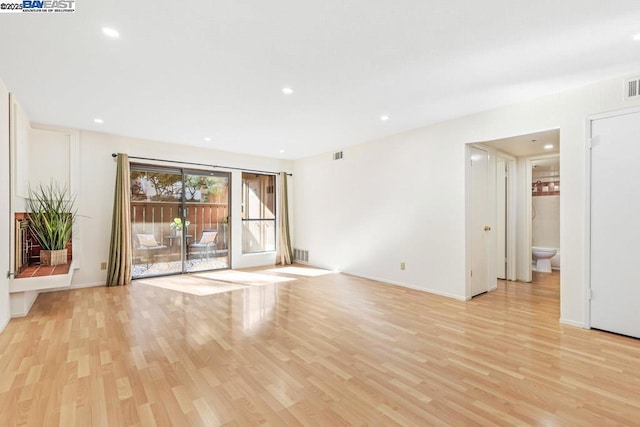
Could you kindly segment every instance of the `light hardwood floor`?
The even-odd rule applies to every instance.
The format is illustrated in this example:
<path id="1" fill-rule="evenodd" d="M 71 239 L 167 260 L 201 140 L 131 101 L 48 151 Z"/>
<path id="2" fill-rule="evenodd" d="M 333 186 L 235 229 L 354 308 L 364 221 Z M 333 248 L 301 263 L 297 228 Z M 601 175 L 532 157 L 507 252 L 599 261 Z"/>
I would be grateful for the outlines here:
<path id="1" fill-rule="evenodd" d="M 500 282 L 498 290 L 464 302 L 340 274 L 317 274 L 317 270 L 254 271 L 295 280 L 270 283 L 263 277 L 245 289 L 205 296 L 191 295 L 134 282 L 130 287 L 92 288 L 41 294 L 28 317 L 12 320 L 0 337 L 0 426 L 25 425 L 97 426 L 158 425 L 194 426 L 201 425 L 421 425 L 638 425 L 640 421 L 640 341 L 607 333 L 560 325 L 558 275 L 536 275 L 534 284 Z"/>

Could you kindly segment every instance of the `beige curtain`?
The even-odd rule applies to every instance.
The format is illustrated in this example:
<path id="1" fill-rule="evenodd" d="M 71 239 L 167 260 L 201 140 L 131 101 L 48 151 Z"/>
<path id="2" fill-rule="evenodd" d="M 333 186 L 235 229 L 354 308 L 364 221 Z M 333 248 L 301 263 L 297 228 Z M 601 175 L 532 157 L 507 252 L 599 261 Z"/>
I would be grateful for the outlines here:
<path id="1" fill-rule="evenodd" d="M 278 226 L 276 262 L 284 265 L 292 263 L 292 252 L 290 239 L 289 220 L 288 199 L 287 176 L 287 172 L 281 172 L 278 176 Z"/>
<path id="2" fill-rule="evenodd" d="M 132 256 L 130 205 L 130 172 L 128 155 L 119 153 L 117 156 L 117 166 L 115 190 L 111 238 L 106 286 L 120 286 L 129 284 L 131 282 L 132 270 Z"/>

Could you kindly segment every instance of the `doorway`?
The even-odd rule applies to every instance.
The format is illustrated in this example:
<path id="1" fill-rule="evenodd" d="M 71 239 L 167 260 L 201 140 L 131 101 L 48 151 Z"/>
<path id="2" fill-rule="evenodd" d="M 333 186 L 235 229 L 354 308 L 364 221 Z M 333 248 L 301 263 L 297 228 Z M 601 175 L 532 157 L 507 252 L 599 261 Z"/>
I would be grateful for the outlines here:
<path id="1" fill-rule="evenodd" d="M 511 281 L 532 282 L 532 253 L 531 182 L 532 176 L 530 167 L 532 158 L 538 158 L 551 154 L 559 157 L 559 129 L 554 129 L 515 137 L 467 144 L 467 161 L 471 155 L 470 148 L 483 149 L 488 153 L 488 174 L 486 178 L 488 192 L 484 202 L 489 215 L 486 224 L 489 228 L 486 238 L 488 246 L 485 264 L 487 271 L 486 285 L 481 286 L 488 291 L 496 287 L 498 278 Z M 472 281 L 471 272 L 478 269 L 474 264 L 474 234 L 478 232 L 472 224 L 474 206 L 481 202 L 472 203 L 475 184 L 469 162 L 467 165 L 467 179 L 466 183 L 467 203 L 467 230 L 466 235 L 468 276 L 467 277 L 467 298 L 476 295 L 472 290 Z"/>
<path id="2" fill-rule="evenodd" d="M 133 250 L 133 279 L 137 278 L 222 269 L 228 268 L 230 264 L 229 206 L 230 202 L 230 174 L 225 172 L 214 172 L 176 168 L 171 168 L 131 163 L 131 227 Z"/>

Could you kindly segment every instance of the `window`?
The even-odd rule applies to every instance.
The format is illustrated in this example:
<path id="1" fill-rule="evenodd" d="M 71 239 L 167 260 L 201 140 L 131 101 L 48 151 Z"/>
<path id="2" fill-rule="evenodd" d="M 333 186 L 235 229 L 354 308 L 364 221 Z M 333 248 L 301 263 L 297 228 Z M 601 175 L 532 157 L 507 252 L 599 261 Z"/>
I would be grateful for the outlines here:
<path id="1" fill-rule="evenodd" d="M 242 173 L 242 209 L 241 214 L 243 227 L 242 242 L 242 247 L 243 253 L 254 253 L 270 251 L 275 251 L 275 239 L 276 235 L 275 224 L 275 177 L 272 175 L 267 175 L 251 173 Z"/>

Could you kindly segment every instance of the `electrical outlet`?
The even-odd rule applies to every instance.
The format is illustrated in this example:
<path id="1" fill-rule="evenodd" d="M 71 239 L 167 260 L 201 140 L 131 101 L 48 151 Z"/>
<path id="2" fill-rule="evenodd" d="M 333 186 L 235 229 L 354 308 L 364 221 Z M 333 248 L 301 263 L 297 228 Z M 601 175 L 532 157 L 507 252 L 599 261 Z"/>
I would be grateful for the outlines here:
<path id="1" fill-rule="evenodd" d="M 106 270 L 107 268 L 107 262 L 101 262 L 100 267 L 101 270 Z"/>
<path id="2" fill-rule="evenodd" d="M 400 270 L 405 270 L 405 262 L 401 262 L 400 265 Z"/>

